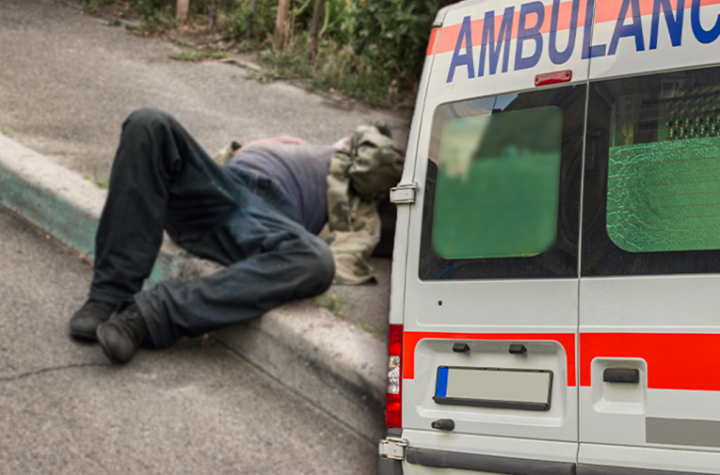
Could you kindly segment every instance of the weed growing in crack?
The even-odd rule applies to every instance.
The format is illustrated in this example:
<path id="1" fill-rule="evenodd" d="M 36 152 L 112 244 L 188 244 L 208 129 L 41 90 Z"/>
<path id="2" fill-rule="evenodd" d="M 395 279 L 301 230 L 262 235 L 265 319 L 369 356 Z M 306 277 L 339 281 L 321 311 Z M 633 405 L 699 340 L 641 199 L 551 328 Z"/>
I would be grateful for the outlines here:
<path id="1" fill-rule="evenodd" d="M 324 294 L 315 298 L 316 304 L 321 307 L 327 309 L 336 316 L 340 318 L 345 318 L 344 308 L 345 310 L 345 302 L 341 298 L 334 294 L 330 296 Z"/>
<path id="2" fill-rule="evenodd" d="M 202 49 L 198 49 L 194 51 L 187 51 L 169 55 L 169 58 L 176 60 L 193 62 L 202 61 L 222 59 L 228 58 L 228 53 L 220 51 L 221 52 L 213 52 L 206 50 Z"/>

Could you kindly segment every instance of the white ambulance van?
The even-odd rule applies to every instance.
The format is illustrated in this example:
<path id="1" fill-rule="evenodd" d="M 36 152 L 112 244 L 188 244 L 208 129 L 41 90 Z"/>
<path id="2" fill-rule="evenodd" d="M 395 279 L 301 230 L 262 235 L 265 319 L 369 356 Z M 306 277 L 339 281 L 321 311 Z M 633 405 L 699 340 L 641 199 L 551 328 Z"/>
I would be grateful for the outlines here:
<path id="1" fill-rule="evenodd" d="M 720 0 L 468 0 L 442 10 L 435 20 L 413 122 L 403 181 L 391 194 L 399 213 L 393 268 L 387 409 L 388 435 L 380 444 L 380 475 L 416 474 L 611 475 L 720 474 Z"/>

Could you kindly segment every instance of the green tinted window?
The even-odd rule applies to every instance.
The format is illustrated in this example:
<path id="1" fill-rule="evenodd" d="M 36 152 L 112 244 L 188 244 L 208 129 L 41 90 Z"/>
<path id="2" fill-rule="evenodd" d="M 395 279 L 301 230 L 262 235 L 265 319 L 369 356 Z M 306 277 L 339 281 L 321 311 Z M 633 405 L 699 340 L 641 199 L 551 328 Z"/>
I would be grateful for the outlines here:
<path id="1" fill-rule="evenodd" d="M 465 259 L 533 256 L 542 253 L 554 244 L 557 231 L 557 222 L 563 114 L 558 106 L 536 108 L 448 120 L 442 128 L 438 167 L 432 234 L 432 246 L 436 254 L 445 259 Z"/>
<path id="2" fill-rule="evenodd" d="M 685 92 L 669 88 L 660 94 L 641 93 L 620 97 L 613 106 L 611 121 L 611 137 L 609 155 L 606 227 L 609 238 L 620 248 L 630 252 L 645 252 L 711 250 L 720 249 L 720 101 L 718 87 L 698 87 Z"/>

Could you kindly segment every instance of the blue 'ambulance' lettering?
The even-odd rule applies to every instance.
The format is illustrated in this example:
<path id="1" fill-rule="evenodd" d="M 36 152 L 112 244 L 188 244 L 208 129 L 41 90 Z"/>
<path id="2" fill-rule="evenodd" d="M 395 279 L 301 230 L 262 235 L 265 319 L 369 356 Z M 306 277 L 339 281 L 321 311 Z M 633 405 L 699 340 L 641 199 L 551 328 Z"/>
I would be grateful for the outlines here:
<path id="1" fill-rule="evenodd" d="M 685 0 L 677 0 L 677 12 L 674 16 L 670 0 L 654 0 L 651 27 L 651 32 L 649 49 L 653 50 L 657 48 L 658 35 L 660 16 L 661 10 L 664 15 L 671 41 L 672 46 L 676 47 L 681 45 L 683 18 L 684 20 L 684 8 Z"/>
<path id="2" fill-rule="evenodd" d="M 501 50 L 504 50 L 502 72 L 507 72 L 508 68 L 510 48 L 509 43 L 511 39 L 514 16 L 514 7 L 507 7 L 504 12 L 503 17 L 497 38 L 497 43 L 494 32 L 495 28 L 495 17 L 494 12 L 487 12 L 484 17 L 483 34 L 478 77 L 484 76 L 484 68 L 488 44 L 490 49 L 489 60 L 489 72 L 491 75 L 496 73 Z"/>
<path id="3" fill-rule="evenodd" d="M 590 45 L 592 29 L 592 22 L 595 5 L 595 0 L 588 0 L 586 10 L 584 29 L 582 53 L 581 58 L 584 60 L 589 58 L 605 56 L 606 45 L 596 45 L 592 46 Z"/>
<path id="4" fill-rule="evenodd" d="M 540 30 L 544 21 L 545 9 L 543 3 L 536 1 L 521 6 L 519 20 L 517 46 L 516 47 L 515 70 L 529 69 L 535 66 L 539 61 L 542 53 L 543 45 L 543 39 Z M 535 52 L 530 56 L 526 58 L 523 57 L 523 44 L 528 41 L 535 41 Z M 531 28 L 527 28 L 526 23 L 528 14 L 534 14 L 538 17 L 535 26 Z"/>
<path id="5" fill-rule="evenodd" d="M 569 35 L 568 44 L 564 51 L 560 52 L 557 48 L 557 30 L 559 11 L 561 0 L 554 0 L 551 18 L 551 26 L 549 38 L 549 56 L 554 65 L 559 65 L 563 64 L 569 60 L 573 52 L 575 46 L 580 0 L 573 0 Z"/>
<path id="6" fill-rule="evenodd" d="M 703 44 L 708 44 L 714 42 L 720 35 L 720 14 L 714 26 L 709 30 L 705 30 L 700 23 L 700 18 L 701 0 L 693 0 L 691 12 L 691 21 L 693 33 L 698 41 Z"/>
<path id="7" fill-rule="evenodd" d="M 448 83 L 453 81 L 458 68 L 467 68 L 467 78 L 483 77 L 487 68 L 489 75 L 496 75 L 502 53 L 502 72 L 508 72 L 510 59 L 510 46 L 515 15 L 515 6 L 505 8 L 497 35 L 495 29 L 495 11 L 485 12 L 477 75 L 475 68 L 472 33 L 472 20 L 470 16 L 464 16 L 453 55 L 447 79 Z M 587 0 L 581 51 L 581 59 L 615 55 L 620 41 L 625 38 L 634 39 L 635 52 L 643 52 L 646 48 L 639 0 L 622 0 L 610 43 L 591 45 L 594 14 L 597 0 Z M 521 5 L 519 9 L 514 67 L 515 71 L 534 68 L 541 60 L 544 49 L 544 40 L 541 31 L 545 21 L 545 6 L 541 1 L 535 0 Z M 666 27 L 672 47 L 682 47 L 684 18 L 686 0 L 677 0 L 675 10 L 670 0 L 653 0 L 648 50 L 657 50 L 662 18 Z M 580 0 L 572 0 L 568 40 L 564 49 L 560 50 L 557 43 L 557 35 L 560 11 L 563 0 L 553 0 L 551 14 L 547 52 L 551 63 L 561 65 L 569 61 L 575 50 L 579 20 Z M 706 29 L 701 22 L 702 0 L 691 0 L 691 28 L 694 36 L 700 44 L 714 43 L 720 36 L 720 14 L 711 29 Z"/>
<path id="8" fill-rule="evenodd" d="M 467 66 L 468 72 L 468 76 L 470 79 L 474 78 L 474 71 L 472 39 L 471 18 L 470 16 L 465 16 L 463 21 L 454 52 L 447 81 L 448 83 L 453 81 L 456 68 L 462 66 Z M 466 50 L 466 54 L 460 54 L 464 42 Z"/>
<path id="9" fill-rule="evenodd" d="M 639 0 L 623 0 L 622 4 L 608 52 L 608 55 L 614 55 L 617 49 L 618 43 L 620 38 L 633 36 L 635 37 L 636 51 L 644 51 L 644 42 L 642 28 L 642 20 L 639 3 Z M 632 10 L 632 22 L 626 26 L 625 22 L 630 7 Z"/>

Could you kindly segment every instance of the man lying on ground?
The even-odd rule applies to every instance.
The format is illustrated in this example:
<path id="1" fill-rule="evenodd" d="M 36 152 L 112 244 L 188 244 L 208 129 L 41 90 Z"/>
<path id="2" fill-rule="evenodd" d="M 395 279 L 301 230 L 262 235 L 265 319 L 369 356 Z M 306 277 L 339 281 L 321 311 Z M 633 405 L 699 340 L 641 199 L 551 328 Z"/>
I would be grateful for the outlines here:
<path id="1" fill-rule="evenodd" d="M 194 337 L 258 316 L 288 301 L 321 295 L 328 289 L 336 275 L 348 262 L 341 260 L 353 251 L 333 253 L 330 246 L 357 246 L 356 260 L 367 259 L 379 239 L 379 226 L 375 225 L 372 202 L 387 195 L 389 184 L 398 182 L 402 168 L 402 157 L 377 128 L 360 127 L 352 138 L 332 146 L 315 146 L 291 137 L 261 140 L 242 147 L 224 166 L 217 165 L 171 115 L 156 109 L 144 109 L 131 114 L 125 122 L 111 174 L 108 196 L 97 231 L 94 273 L 88 301 L 70 318 L 70 333 L 74 338 L 99 342 L 108 358 L 116 365 L 130 361 L 143 341 L 157 348 L 168 347 L 184 336 Z M 149 276 L 163 240 L 164 229 L 177 244 L 196 255 L 228 266 L 215 274 L 188 282 L 164 281 L 151 290 L 141 291 L 144 280 Z M 346 281 L 356 283 L 373 278 L 371 273 L 347 271 Z M 367 200 L 358 198 L 356 191 L 362 189 Z M 367 269 L 361 261 L 348 264 Z M 364 149 L 372 152 L 362 158 Z M 316 236 L 322 231 L 326 240 Z"/>

